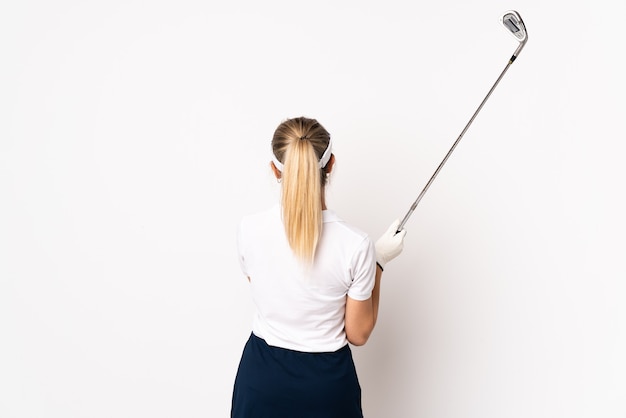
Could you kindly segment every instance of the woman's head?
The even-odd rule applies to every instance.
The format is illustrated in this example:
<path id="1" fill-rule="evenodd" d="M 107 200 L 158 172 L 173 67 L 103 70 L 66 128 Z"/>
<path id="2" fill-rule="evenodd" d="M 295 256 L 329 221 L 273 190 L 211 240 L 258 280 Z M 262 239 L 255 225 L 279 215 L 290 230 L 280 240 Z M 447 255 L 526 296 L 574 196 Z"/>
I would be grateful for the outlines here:
<path id="1" fill-rule="evenodd" d="M 290 152 L 297 158 L 300 154 L 295 151 L 302 150 L 308 152 L 312 151 L 314 154 L 318 163 L 321 185 L 325 186 L 327 172 L 326 167 L 331 156 L 330 139 L 330 134 L 326 130 L 317 120 L 301 117 L 297 118 L 289 119 L 279 125 L 274 134 L 272 142 L 272 149 L 274 157 L 273 162 L 279 171 L 283 172 L 287 160 L 295 164 L 296 162 L 287 157 Z"/>
<path id="2" fill-rule="evenodd" d="M 289 244 L 298 258 L 309 263 L 313 261 L 322 226 L 322 205 L 327 175 L 332 167 L 330 135 L 322 125 L 314 119 L 300 117 L 287 120 L 280 124 L 276 130 L 272 139 L 273 163 L 282 181 L 282 198 L 283 220 Z"/>

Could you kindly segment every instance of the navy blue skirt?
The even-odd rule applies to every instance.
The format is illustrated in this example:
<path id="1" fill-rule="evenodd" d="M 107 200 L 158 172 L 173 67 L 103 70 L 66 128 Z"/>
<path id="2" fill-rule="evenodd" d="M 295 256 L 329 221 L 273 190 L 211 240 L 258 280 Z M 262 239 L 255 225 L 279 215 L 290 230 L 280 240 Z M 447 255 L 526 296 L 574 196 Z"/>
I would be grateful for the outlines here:
<path id="1" fill-rule="evenodd" d="M 252 334 L 245 346 L 239 366 L 234 386 L 231 414 L 231 418 L 362 418 L 361 391 L 353 361 L 351 350 L 347 345 L 335 352 L 325 353 L 307 353 L 270 346 L 262 339 Z"/>

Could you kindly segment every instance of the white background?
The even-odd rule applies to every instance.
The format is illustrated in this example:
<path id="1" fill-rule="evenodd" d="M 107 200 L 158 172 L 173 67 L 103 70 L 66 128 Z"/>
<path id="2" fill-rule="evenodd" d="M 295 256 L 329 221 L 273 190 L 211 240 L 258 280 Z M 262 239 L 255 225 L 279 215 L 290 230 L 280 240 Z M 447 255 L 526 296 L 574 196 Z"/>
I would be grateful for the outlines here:
<path id="1" fill-rule="evenodd" d="M 0 417 L 227 417 L 238 359 L 251 327 L 252 304 L 236 260 L 235 231 L 240 217 L 275 204 L 280 191 L 268 168 L 271 134 L 283 119 L 302 115 L 316 118 L 333 134 L 337 164 L 328 192 L 329 207 L 376 239 L 395 218 L 402 217 L 507 62 L 518 43 L 497 22 L 503 11 L 517 8 L 528 26 L 530 41 L 482 111 L 408 223 L 405 251 L 384 271 L 380 320 L 368 345 L 354 349 L 367 417 L 603 418 L 626 417 L 626 299 L 624 169 L 624 1 L 527 1 L 347 2 L 242 1 L 221 5 L 211 1 L 3 1 L 0 10 Z"/>

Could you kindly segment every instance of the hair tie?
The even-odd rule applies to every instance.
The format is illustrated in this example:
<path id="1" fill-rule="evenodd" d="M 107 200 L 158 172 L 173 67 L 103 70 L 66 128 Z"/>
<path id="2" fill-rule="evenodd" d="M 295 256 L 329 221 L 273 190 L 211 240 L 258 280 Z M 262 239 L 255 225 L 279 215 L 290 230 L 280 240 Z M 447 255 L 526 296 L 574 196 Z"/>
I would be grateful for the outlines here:
<path id="1" fill-rule="evenodd" d="M 332 154 L 332 139 L 330 139 L 327 147 L 325 151 L 321 157 L 318 163 L 318 168 L 323 169 L 328 163 Z M 272 152 L 272 160 L 277 169 L 282 172 L 284 167 L 282 163 L 281 163 Z"/>

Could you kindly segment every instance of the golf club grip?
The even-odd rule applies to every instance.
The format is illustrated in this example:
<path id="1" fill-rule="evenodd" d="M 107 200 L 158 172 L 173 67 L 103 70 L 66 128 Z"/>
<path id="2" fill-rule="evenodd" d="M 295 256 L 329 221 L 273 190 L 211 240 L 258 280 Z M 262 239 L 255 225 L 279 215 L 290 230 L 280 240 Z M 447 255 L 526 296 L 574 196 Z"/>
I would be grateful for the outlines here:
<path id="1" fill-rule="evenodd" d="M 401 232 L 405 224 L 408 220 L 415 208 L 414 209 L 413 205 L 409 211 L 402 220 L 397 229 L 395 235 Z"/>

